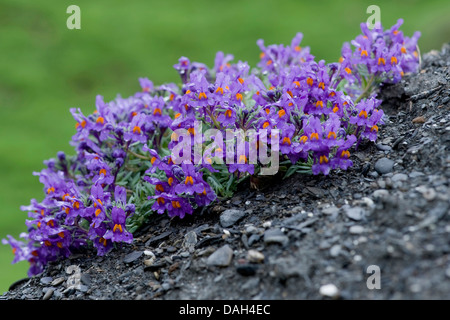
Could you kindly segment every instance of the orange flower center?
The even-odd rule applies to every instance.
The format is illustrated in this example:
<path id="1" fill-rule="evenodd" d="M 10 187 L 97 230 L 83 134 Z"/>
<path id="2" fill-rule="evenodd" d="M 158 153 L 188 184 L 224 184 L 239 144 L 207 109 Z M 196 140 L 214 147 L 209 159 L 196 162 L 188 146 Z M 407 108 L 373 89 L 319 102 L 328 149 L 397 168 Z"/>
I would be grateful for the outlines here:
<path id="1" fill-rule="evenodd" d="M 350 152 L 347 150 L 343 150 L 341 154 L 341 158 L 349 158 L 350 156 Z"/>
<path id="2" fill-rule="evenodd" d="M 141 134 L 141 128 L 139 126 L 135 126 L 133 129 L 133 133 Z"/>
<path id="3" fill-rule="evenodd" d="M 186 185 L 188 184 L 193 185 L 194 183 L 192 176 L 187 176 L 185 180 L 185 185 Z"/>
<path id="4" fill-rule="evenodd" d="M 305 143 L 306 143 L 306 142 L 308 139 L 309 138 L 305 135 L 300 138 L 300 142 Z"/>
<path id="5" fill-rule="evenodd" d="M 116 232 L 116 230 L 119 230 L 120 233 L 123 233 L 123 230 L 122 225 L 118 224 L 115 224 L 113 228 L 113 232 Z"/>
<path id="6" fill-rule="evenodd" d="M 367 112 L 364 110 L 362 110 L 359 114 L 358 116 L 361 117 L 367 118 L 368 116 Z"/>
<path id="7" fill-rule="evenodd" d="M 319 160 L 320 164 L 327 163 L 329 162 L 328 158 L 324 155 L 322 155 Z"/>
<path id="8" fill-rule="evenodd" d="M 173 201 L 171 202 L 173 207 L 174 208 L 176 209 L 181 208 L 181 206 L 179 202 L 180 201 Z"/>
<path id="9" fill-rule="evenodd" d="M 215 92 L 218 93 L 219 91 L 222 96 L 223 94 L 223 88 L 222 87 L 218 87 Z"/>
<path id="10" fill-rule="evenodd" d="M 291 141 L 289 137 L 284 137 L 282 141 L 282 145 L 283 144 L 291 145 Z"/>
<path id="11" fill-rule="evenodd" d="M 240 155 L 238 163 L 240 164 L 244 164 L 247 163 L 247 157 L 244 155 Z"/>

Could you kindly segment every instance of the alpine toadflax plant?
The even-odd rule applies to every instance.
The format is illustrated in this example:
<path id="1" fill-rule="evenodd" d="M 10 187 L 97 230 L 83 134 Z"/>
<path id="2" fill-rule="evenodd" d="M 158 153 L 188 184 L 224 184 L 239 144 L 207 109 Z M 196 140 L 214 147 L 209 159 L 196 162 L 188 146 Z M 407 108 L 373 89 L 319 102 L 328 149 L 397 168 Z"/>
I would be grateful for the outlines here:
<path id="1" fill-rule="evenodd" d="M 27 231 L 21 234 L 22 242 L 10 236 L 2 242 L 12 246 L 15 257 L 13 262 L 26 260 L 30 263 L 29 276 L 40 273 L 48 262 L 70 255 L 77 248 L 89 246 L 95 248 L 98 255 L 104 255 L 117 245 L 133 242 L 133 233 L 148 220 L 153 212 L 180 218 L 210 204 L 218 198 L 231 196 L 237 184 L 252 175 L 262 174 L 267 167 L 280 163 L 286 177 L 296 172 L 328 175 L 331 170 L 345 170 L 352 166 L 351 153 L 364 138 L 375 142 L 384 115 L 375 93 L 380 84 L 398 82 L 405 74 L 417 71 L 419 60 L 417 44 L 420 32 L 408 39 L 399 29 L 402 19 L 386 31 L 379 24 L 372 30 L 361 24 L 362 34 L 343 46 L 341 58 L 335 64 L 315 60 L 308 47 L 301 47 L 302 34 L 298 33 L 289 45 L 265 45 L 262 39 L 256 42 L 260 49 L 260 61 L 253 70 L 245 61 L 232 62 L 235 57 L 218 52 L 212 68 L 182 56 L 174 66 L 181 78 L 181 85 L 171 83 L 156 86 L 147 78 L 139 79 L 141 90 L 128 98 L 118 97 L 109 103 L 97 95 L 95 112 L 87 116 L 79 109 L 71 109 L 76 131 L 70 143 L 76 149 L 73 157 L 59 152 L 56 158 L 45 161 L 46 168 L 36 174 L 44 187 L 45 198 L 40 202 L 32 198 L 30 205 L 20 208 L 28 213 Z M 263 157 L 269 152 L 277 157 Z M 254 157 L 255 151 L 260 155 L 259 160 Z"/>

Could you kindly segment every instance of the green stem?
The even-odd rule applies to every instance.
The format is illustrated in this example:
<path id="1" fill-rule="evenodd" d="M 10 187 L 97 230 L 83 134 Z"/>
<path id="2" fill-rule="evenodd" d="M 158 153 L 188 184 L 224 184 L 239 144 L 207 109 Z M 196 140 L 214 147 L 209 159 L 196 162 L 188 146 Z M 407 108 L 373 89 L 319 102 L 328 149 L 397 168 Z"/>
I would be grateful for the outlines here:
<path id="1" fill-rule="evenodd" d="M 360 96 L 356 99 L 354 103 L 355 105 L 370 92 L 371 87 L 375 79 L 375 75 L 372 75 L 363 91 Z"/>
<path id="2" fill-rule="evenodd" d="M 127 152 L 138 158 L 145 160 L 149 160 L 150 162 L 151 158 L 138 154 L 129 149 L 128 148 Z"/>
<path id="3" fill-rule="evenodd" d="M 220 123 L 218 123 L 215 117 L 209 109 L 208 107 L 206 110 L 208 114 L 212 120 L 215 126 L 218 130 L 222 130 Z"/>

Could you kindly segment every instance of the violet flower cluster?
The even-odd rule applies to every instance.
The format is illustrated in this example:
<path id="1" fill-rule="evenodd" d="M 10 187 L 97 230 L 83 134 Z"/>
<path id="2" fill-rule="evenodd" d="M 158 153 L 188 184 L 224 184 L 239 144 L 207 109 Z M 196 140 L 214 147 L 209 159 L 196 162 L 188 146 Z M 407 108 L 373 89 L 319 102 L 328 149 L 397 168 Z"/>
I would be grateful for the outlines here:
<path id="1" fill-rule="evenodd" d="M 289 45 L 265 45 L 263 40 L 256 41 L 261 51 L 258 66 L 251 70 L 247 63 L 240 61 L 233 63 L 234 57 L 218 51 L 212 68 L 182 57 L 174 67 L 181 77 L 181 85 L 171 83 L 156 86 L 147 78 L 139 78 L 141 90 L 132 96 L 105 102 L 101 96 L 96 97 L 96 110 L 88 116 L 79 109 L 70 109 L 75 121 L 76 132 L 71 141 L 76 153 L 73 157 L 60 152 L 55 159 L 45 160 L 46 168 L 37 174 L 44 187 L 45 198 L 40 202 L 34 199 L 21 210 L 28 212 L 27 231 L 21 234 L 22 242 L 10 236 L 2 242 L 11 246 L 15 255 L 14 262 L 25 260 L 30 263 L 29 275 L 41 273 L 48 262 L 67 256 L 79 248 L 93 246 L 99 255 L 104 255 L 116 246 L 133 241 L 133 233 L 148 220 L 153 212 L 180 218 L 210 204 L 218 198 L 230 196 L 238 183 L 252 175 L 256 175 L 269 164 L 251 160 L 252 147 L 275 151 L 283 164 L 290 164 L 286 175 L 298 172 L 327 175 L 332 170 L 345 170 L 352 166 L 351 153 L 363 139 L 376 141 L 379 128 L 383 123 L 383 112 L 380 108 L 381 101 L 375 97 L 380 83 L 398 82 L 405 74 L 418 70 L 417 42 L 420 32 L 408 39 L 399 29 L 402 19 L 386 31 L 379 24 L 372 30 L 361 24 L 362 34 L 343 46 L 339 62 L 326 64 L 324 60 L 316 61 L 309 48 L 300 46 L 303 34 L 298 33 Z M 253 141 L 245 140 L 240 153 L 230 150 L 228 142 L 220 138 L 230 131 L 247 132 L 253 129 L 260 138 L 253 147 Z M 176 162 L 174 152 L 181 144 L 187 141 L 191 152 L 190 161 Z M 207 141 L 213 141 L 213 147 L 208 148 L 204 132 L 212 127 L 217 133 Z M 263 140 L 262 132 L 271 138 Z M 187 134 L 180 137 L 180 129 Z"/>

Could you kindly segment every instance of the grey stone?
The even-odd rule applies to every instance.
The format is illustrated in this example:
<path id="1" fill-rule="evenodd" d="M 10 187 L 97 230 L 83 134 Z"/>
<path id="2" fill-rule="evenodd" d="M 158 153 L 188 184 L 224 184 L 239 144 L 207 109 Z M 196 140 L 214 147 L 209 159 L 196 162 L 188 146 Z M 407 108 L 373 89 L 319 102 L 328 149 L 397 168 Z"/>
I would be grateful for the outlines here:
<path id="1" fill-rule="evenodd" d="M 339 210 L 340 209 L 333 205 L 322 209 L 322 213 L 326 214 L 327 215 L 333 215 L 337 214 Z"/>
<path id="2" fill-rule="evenodd" d="M 394 182 L 401 182 L 406 181 L 408 180 L 408 176 L 406 174 L 400 173 L 396 173 L 398 174 L 394 174 L 391 179 L 393 183 Z"/>
<path id="3" fill-rule="evenodd" d="M 285 245 L 289 242 L 289 238 L 279 229 L 270 229 L 264 232 L 264 241 L 266 244 L 270 244 L 274 243 L 278 244 Z"/>
<path id="4" fill-rule="evenodd" d="M 337 244 L 335 245 L 333 245 L 330 249 L 330 255 L 333 257 L 337 257 L 340 253 L 342 248 L 341 245 Z"/>
<path id="5" fill-rule="evenodd" d="M 220 216 L 220 222 L 221 226 L 225 228 L 233 225 L 240 220 L 245 217 L 245 212 L 241 210 L 233 209 L 228 209 L 223 212 Z"/>
<path id="6" fill-rule="evenodd" d="M 255 243 L 260 240 L 261 236 L 258 234 L 252 234 L 248 239 L 248 245 L 251 246 Z"/>
<path id="7" fill-rule="evenodd" d="M 51 277 L 43 277 L 40 279 L 40 283 L 45 285 L 50 284 L 53 280 L 53 278 Z"/>
<path id="8" fill-rule="evenodd" d="M 89 286 L 91 283 L 91 278 L 89 274 L 84 273 L 82 274 L 80 279 L 83 284 L 87 286 Z"/>
<path id="9" fill-rule="evenodd" d="M 209 265 L 222 267 L 226 267 L 230 265 L 233 255 L 233 251 L 229 245 L 224 245 L 209 256 L 207 260 L 207 264 Z"/>
<path id="10" fill-rule="evenodd" d="M 53 288 L 48 288 L 45 293 L 42 299 L 45 300 L 49 300 L 53 294 L 54 290 Z"/>
<path id="11" fill-rule="evenodd" d="M 166 251 L 169 253 L 173 253 L 177 251 L 177 249 L 175 247 L 171 246 L 170 246 L 166 248 Z"/>
<path id="12" fill-rule="evenodd" d="M 131 263 L 138 259 L 139 258 L 143 255 L 143 251 L 133 251 L 125 256 L 123 260 L 124 263 Z"/>
<path id="13" fill-rule="evenodd" d="M 382 144 L 376 144 L 377 149 L 381 151 L 392 151 L 392 148 L 390 146 Z"/>
<path id="14" fill-rule="evenodd" d="M 383 198 L 389 196 L 389 191 L 385 189 L 378 189 L 373 192 L 373 197 L 376 198 Z"/>
<path id="15" fill-rule="evenodd" d="M 82 292 L 86 293 L 89 289 L 89 288 L 88 286 L 83 284 L 82 286 L 81 284 L 79 290 Z"/>
<path id="16" fill-rule="evenodd" d="M 64 277 L 60 277 L 55 279 L 51 282 L 52 287 L 53 286 L 55 286 L 59 285 L 65 281 L 65 278 Z"/>
<path id="17" fill-rule="evenodd" d="M 415 178 L 420 176 L 424 176 L 424 173 L 417 171 L 412 171 L 411 173 L 410 171 L 409 177 L 411 178 Z"/>
<path id="18" fill-rule="evenodd" d="M 194 231 L 189 231 L 184 237 L 183 246 L 187 248 L 191 248 L 195 246 L 198 241 L 197 238 L 197 233 Z"/>
<path id="19" fill-rule="evenodd" d="M 364 232 L 365 230 L 366 229 L 362 226 L 358 225 L 354 225 L 349 228 L 349 232 L 352 234 L 360 234 Z"/>
<path id="20" fill-rule="evenodd" d="M 393 171 L 394 161 L 390 159 L 386 158 L 381 158 L 375 163 L 374 167 L 376 171 L 380 174 L 385 174 Z"/>
<path id="21" fill-rule="evenodd" d="M 364 218 L 365 214 L 365 209 L 357 206 L 358 207 L 355 207 L 345 208 L 345 213 L 347 217 L 353 220 L 358 221 Z"/>

